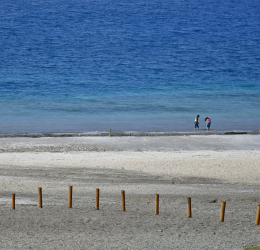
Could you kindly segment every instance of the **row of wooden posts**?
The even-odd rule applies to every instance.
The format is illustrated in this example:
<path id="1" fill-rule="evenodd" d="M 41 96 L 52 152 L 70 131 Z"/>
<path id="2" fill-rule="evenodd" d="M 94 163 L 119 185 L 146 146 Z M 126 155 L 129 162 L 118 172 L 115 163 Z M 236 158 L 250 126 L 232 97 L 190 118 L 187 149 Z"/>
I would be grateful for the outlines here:
<path id="1" fill-rule="evenodd" d="M 226 203 L 224 200 L 221 205 L 220 221 L 223 222 L 224 222 L 225 211 Z M 191 206 L 191 197 L 188 197 L 187 200 L 187 217 L 192 217 Z M 155 215 L 158 215 L 159 213 L 159 194 L 155 194 Z M 123 190 L 121 190 L 121 210 L 124 211 L 125 211 L 125 191 Z M 68 208 L 72 208 L 72 186 L 69 186 L 68 206 Z M 40 208 L 42 208 L 42 189 L 40 186 L 38 189 L 38 203 Z M 95 204 L 95 209 L 98 210 L 99 210 L 99 189 L 96 189 Z M 260 221 L 260 205 L 258 205 L 256 217 L 255 225 L 259 225 Z M 15 194 L 12 194 L 12 209 L 15 209 Z"/>

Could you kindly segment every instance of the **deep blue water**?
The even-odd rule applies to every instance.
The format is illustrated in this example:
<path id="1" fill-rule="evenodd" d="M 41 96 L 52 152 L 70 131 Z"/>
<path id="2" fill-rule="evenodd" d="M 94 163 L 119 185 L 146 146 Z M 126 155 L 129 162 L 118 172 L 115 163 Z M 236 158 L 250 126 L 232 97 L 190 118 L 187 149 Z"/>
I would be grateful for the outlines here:
<path id="1" fill-rule="evenodd" d="M 150 131 L 190 131 L 194 129 L 194 118 L 200 114 L 200 128 L 205 129 L 204 117 L 208 116 L 212 119 L 212 130 L 260 130 L 260 2 L 256 0 L 241 1 L 229 0 L 222 1 L 202 0 L 112 0 L 50 0 L 0 0 L 0 117 L 0 133 L 40 132 L 105 131 Z"/>

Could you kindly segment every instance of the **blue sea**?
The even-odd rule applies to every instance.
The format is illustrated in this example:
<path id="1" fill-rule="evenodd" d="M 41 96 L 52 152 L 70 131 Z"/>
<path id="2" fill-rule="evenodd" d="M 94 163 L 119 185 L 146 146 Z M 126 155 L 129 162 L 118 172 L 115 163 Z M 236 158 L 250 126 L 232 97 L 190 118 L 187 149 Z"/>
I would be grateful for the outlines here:
<path id="1" fill-rule="evenodd" d="M 0 133 L 82 132 L 109 131 L 153 131 L 157 132 L 170 131 L 194 131 L 194 118 L 199 114 L 200 130 L 206 130 L 204 117 L 211 117 L 211 130 L 260 130 L 260 0 L 236 0 L 76 0 L 0 0 Z"/>

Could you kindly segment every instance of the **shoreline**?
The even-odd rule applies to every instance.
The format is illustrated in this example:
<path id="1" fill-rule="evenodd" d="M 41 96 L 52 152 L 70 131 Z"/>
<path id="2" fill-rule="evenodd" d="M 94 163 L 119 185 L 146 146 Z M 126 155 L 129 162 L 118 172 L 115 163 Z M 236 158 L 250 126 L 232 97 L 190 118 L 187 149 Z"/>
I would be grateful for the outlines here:
<path id="1" fill-rule="evenodd" d="M 55 132 L 33 133 L 0 133 L 0 138 L 19 137 L 29 137 L 33 138 L 46 137 L 90 137 L 95 136 L 99 137 L 114 136 L 112 137 L 133 136 L 139 137 L 148 136 L 178 136 L 201 135 L 230 135 L 245 134 L 256 135 L 260 134 L 260 130 L 249 131 L 239 130 L 233 130 L 219 131 L 215 130 L 209 131 L 205 130 L 189 131 L 183 131 L 161 132 L 145 132 L 127 131 L 115 132 L 111 131 L 111 133 L 109 132 Z"/>
<path id="2" fill-rule="evenodd" d="M 246 133 L 242 132 L 236 133 L 231 133 L 227 132 L 221 133 L 216 133 L 186 133 L 171 135 L 165 133 L 162 134 L 138 135 L 125 136 L 121 135 L 111 135 L 75 134 L 31 134 L 11 136 L 5 135 L 7 136 L 0 137 L 0 153 L 23 152 L 48 152 L 52 153 L 71 152 L 116 152 L 120 151 L 137 152 L 150 152 L 154 151 L 161 152 L 192 151 L 219 151 L 242 150 L 251 150 L 260 151 L 260 133 Z"/>

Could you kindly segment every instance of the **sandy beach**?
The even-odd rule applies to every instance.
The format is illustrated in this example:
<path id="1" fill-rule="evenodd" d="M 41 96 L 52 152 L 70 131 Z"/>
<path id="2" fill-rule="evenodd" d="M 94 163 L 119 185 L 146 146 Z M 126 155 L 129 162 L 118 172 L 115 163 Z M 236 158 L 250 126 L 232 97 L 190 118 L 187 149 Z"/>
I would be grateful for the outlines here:
<path id="1" fill-rule="evenodd" d="M 179 135 L 99 136 L 72 135 L 44 136 L 1 136 L 0 141 L 0 200 L 1 220 L 0 249 L 243 249 L 248 246 L 260 245 L 260 226 L 255 226 L 256 211 L 260 200 L 260 133 L 225 134 L 221 133 L 187 133 Z M 126 199 L 126 212 L 121 212 L 120 191 L 125 189 Z M 192 218 L 187 218 L 186 197 L 192 197 Z M 226 201 L 225 222 L 219 222 L 221 202 Z M 68 209 L 68 195 L 69 185 L 73 186 L 73 207 Z M 96 188 L 100 189 L 100 210 L 94 209 Z M 160 201 L 159 215 L 155 215 L 154 195 L 159 193 Z M 43 197 L 43 208 L 38 208 L 38 187 L 42 187 Z M 16 196 L 16 210 L 11 210 L 11 196 L 14 192 Z"/>

